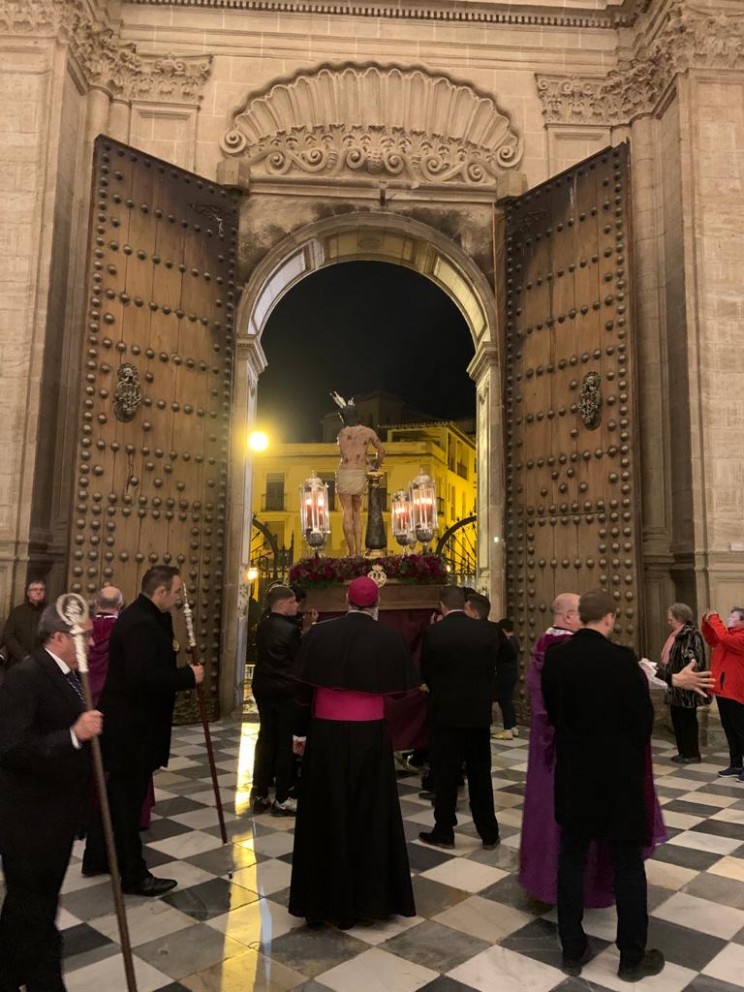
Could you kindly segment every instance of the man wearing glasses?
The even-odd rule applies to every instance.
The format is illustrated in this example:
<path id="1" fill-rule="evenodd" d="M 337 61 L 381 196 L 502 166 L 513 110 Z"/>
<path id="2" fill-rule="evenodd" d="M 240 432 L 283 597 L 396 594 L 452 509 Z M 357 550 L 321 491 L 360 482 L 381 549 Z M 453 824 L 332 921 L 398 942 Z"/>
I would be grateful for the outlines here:
<path id="1" fill-rule="evenodd" d="M 25 601 L 11 610 L 5 627 L 4 638 L 8 666 L 24 660 L 38 647 L 38 628 L 42 612 L 46 604 L 46 586 L 42 580 L 32 580 L 27 587 Z"/>
<path id="2" fill-rule="evenodd" d="M 60 889 L 90 793 L 89 740 L 101 733 L 102 717 L 98 711 L 85 711 L 71 627 L 58 616 L 54 606 L 47 606 L 41 614 L 38 631 L 44 646 L 12 668 L 0 689 L 0 849 L 7 892 L 0 917 L 0 992 L 17 992 L 21 985 L 31 992 L 64 992 L 61 964 L 61 939 L 55 923 Z M 89 646 L 92 638 L 92 623 L 87 616 L 82 625 Z"/>

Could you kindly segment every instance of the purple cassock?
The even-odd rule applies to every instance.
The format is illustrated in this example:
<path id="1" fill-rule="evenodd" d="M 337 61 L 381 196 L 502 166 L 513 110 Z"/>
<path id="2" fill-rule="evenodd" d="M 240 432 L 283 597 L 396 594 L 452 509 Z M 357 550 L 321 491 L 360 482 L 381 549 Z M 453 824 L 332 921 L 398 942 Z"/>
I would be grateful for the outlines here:
<path id="1" fill-rule="evenodd" d="M 529 895 L 546 903 L 555 904 L 557 900 L 557 871 L 561 829 L 554 819 L 554 729 L 548 720 L 541 688 L 542 670 L 548 648 L 571 636 L 572 631 L 551 626 L 535 643 L 526 680 L 531 708 L 530 740 L 521 836 L 519 882 Z M 593 841 L 589 849 L 585 873 L 584 904 L 586 908 L 605 908 L 615 903 L 613 858 L 605 841 Z M 644 850 L 644 857 L 650 857 L 656 845 L 666 839 L 661 811 L 653 786 L 651 751 L 647 748 L 645 769 L 647 806 L 652 816 L 649 845 Z M 611 760 L 607 771 L 611 775 Z"/>

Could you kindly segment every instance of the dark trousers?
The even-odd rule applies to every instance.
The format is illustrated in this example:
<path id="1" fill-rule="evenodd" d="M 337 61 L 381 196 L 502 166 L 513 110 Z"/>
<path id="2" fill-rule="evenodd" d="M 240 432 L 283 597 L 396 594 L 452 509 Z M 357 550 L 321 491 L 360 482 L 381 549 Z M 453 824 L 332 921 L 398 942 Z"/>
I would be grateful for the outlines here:
<path id="1" fill-rule="evenodd" d="M 680 756 L 687 758 L 700 758 L 698 731 L 697 707 L 686 707 L 670 705 L 670 714 L 675 736 L 676 742 Z"/>
<path id="2" fill-rule="evenodd" d="M 518 665 L 514 663 L 497 667 L 495 675 L 494 688 L 494 697 L 501 710 L 505 730 L 510 730 L 517 726 L 517 719 L 513 699 L 518 680 Z"/>
<path id="3" fill-rule="evenodd" d="M 122 887 L 135 887 L 150 873 L 143 857 L 142 843 L 139 829 L 142 806 L 147 792 L 151 774 L 151 770 L 145 763 L 135 760 L 130 768 L 115 768 L 109 771 L 107 790 Z"/>
<path id="4" fill-rule="evenodd" d="M 738 768 L 742 768 L 744 756 L 744 705 L 732 699 L 724 698 L 718 696 L 717 701 L 722 726 L 728 743 L 730 755 L 730 766 Z"/>
<path id="5" fill-rule="evenodd" d="M 648 926 L 647 899 L 647 886 L 641 844 L 629 841 L 613 840 L 609 842 L 614 864 L 616 900 L 618 922 L 616 943 L 620 952 L 621 966 L 634 968 L 641 960 L 645 952 Z M 584 875 L 588 849 L 591 839 L 564 829 L 562 833 L 558 869 L 557 905 L 559 933 L 564 957 L 575 959 L 581 958 L 587 945 L 587 939 L 582 926 L 583 915 Z"/>
<path id="6" fill-rule="evenodd" d="M 293 698 L 267 699 L 261 696 L 256 698 L 260 721 L 260 727 L 255 752 L 252 793 L 256 796 L 267 797 L 272 780 L 275 779 L 275 798 L 280 804 L 286 800 L 293 780 L 294 768 L 294 758 L 292 750 L 292 736 L 295 713 L 295 706 Z"/>
<path id="7" fill-rule="evenodd" d="M 60 890 L 68 864 L 73 842 L 71 837 L 68 844 L 60 850 L 54 864 L 4 850 L 2 854 L 6 893 L 0 918 L 0 990 L 15 989 L 24 984 L 28 992 L 64 992 L 61 965 L 61 938 L 55 923 Z M 33 824 L 28 824 L 28 829 L 33 829 Z"/>
<path id="8" fill-rule="evenodd" d="M 499 826 L 495 815 L 491 774 L 491 751 L 489 726 L 472 728 L 435 727 L 433 731 L 433 768 L 435 780 L 435 833 L 442 840 L 451 841 L 454 837 L 454 827 L 457 823 L 456 810 L 458 785 L 464 761 L 472 817 L 478 833 L 485 843 L 493 843 L 499 837 Z"/>

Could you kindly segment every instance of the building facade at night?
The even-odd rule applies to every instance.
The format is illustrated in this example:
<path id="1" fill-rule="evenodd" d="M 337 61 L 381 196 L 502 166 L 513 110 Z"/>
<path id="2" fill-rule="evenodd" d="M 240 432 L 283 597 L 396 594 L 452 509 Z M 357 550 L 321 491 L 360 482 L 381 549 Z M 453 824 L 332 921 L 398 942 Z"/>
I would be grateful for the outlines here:
<path id="1" fill-rule="evenodd" d="M 373 260 L 408 266 L 452 297 L 470 328 L 474 350 L 479 576 L 499 611 L 513 615 L 525 644 L 544 627 L 554 591 L 606 584 L 618 602 L 620 637 L 653 651 L 662 639 L 666 606 L 675 600 L 726 609 L 741 597 L 742 382 L 744 170 L 744 2 L 645 0 L 400 2 L 217 0 L 0 0 L 0 81 L 4 109 L 0 150 L 0 350 L 3 378 L 0 424 L 0 614 L 20 600 L 27 576 L 46 576 L 54 593 L 71 584 L 87 595 L 110 579 L 132 594 L 149 562 L 178 562 L 196 605 L 200 642 L 225 712 L 239 704 L 241 669 L 233 664 L 246 597 L 240 581 L 248 560 L 251 509 L 267 490 L 255 483 L 245 448 L 266 361 L 260 340 L 273 307 L 299 280 L 337 262 Z"/>

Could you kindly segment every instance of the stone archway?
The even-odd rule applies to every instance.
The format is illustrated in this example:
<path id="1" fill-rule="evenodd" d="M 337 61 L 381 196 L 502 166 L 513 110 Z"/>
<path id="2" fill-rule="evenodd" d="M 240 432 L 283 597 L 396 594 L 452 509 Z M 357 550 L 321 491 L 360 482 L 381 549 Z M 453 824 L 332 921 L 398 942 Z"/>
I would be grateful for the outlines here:
<path id="1" fill-rule="evenodd" d="M 435 283 L 460 309 L 472 334 L 475 354 L 467 370 L 476 383 L 477 408 L 476 412 L 479 522 L 478 539 L 479 583 L 488 588 L 496 609 L 500 609 L 503 577 L 502 547 L 503 491 L 502 407 L 498 320 L 494 291 L 478 267 L 452 242 L 435 230 L 409 218 L 385 214 L 355 213 L 310 224 L 280 242 L 254 271 L 244 289 L 238 308 L 233 433 L 237 440 L 246 438 L 256 417 L 258 379 L 266 364 L 260 340 L 271 312 L 282 297 L 305 278 L 326 267 L 346 261 L 375 261 L 407 266 Z M 248 563 L 250 528 L 246 526 L 252 507 L 252 466 L 246 450 L 235 444 L 229 532 L 233 558 L 227 574 L 238 576 Z"/>

